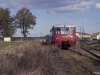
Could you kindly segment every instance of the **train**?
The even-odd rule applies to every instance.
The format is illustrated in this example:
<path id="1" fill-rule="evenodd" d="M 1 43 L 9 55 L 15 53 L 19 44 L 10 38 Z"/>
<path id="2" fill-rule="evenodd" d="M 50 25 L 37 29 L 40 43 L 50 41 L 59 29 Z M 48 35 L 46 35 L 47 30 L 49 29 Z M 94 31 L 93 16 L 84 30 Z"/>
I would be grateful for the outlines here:
<path id="1" fill-rule="evenodd" d="M 76 44 L 76 27 L 73 25 L 54 25 L 50 31 L 50 38 L 46 41 L 57 46 L 63 49 L 67 49 L 71 46 Z"/>

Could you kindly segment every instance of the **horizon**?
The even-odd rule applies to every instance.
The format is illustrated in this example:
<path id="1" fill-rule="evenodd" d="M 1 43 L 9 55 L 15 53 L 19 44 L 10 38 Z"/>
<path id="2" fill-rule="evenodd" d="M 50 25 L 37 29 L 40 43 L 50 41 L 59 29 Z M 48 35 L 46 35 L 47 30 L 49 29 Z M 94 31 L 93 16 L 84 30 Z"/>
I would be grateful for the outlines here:
<path id="1" fill-rule="evenodd" d="M 100 1 L 98 0 L 52 0 L 54 1 L 50 0 L 28 0 L 30 1 L 24 0 L 0 0 L 0 8 L 9 8 L 11 12 L 11 15 L 15 15 L 19 9 L 23 8 L 24 7 L 29 8 L 33 15 L 35 15 L 37 17 L 36 20 L 36 27 L 35 25 L 34 30 L 30 30 L 30 35 L 27 36 L 31 37 L 35 37 L 44 36 L 50 33 L 51 32 L 49 32 L 53 25 L 60 24 L 74 24 L 76 26 L 77 30 L 78 33 L 80 31 L 80 27 L 84 28 L 86 33 L 90 33 L 91 35 L 91 33 L 100 32 Z M 14 35 L 17 36 L 23 36 L 20 34 L 20 30 L 17 30 L 16 34 Z"/>

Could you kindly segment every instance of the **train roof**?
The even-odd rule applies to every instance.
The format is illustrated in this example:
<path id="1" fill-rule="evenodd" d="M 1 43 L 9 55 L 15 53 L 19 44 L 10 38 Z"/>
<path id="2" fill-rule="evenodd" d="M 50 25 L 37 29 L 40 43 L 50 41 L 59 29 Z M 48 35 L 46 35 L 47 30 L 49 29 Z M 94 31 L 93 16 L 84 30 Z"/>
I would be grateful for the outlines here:
<path id="1" fill-rule="evenodd" d="M 60 25 L 55 25 L 52 27 L 75 27 L 75 25 L 67 24 L 62 24 L 64 25 L 58 24 Z"/>

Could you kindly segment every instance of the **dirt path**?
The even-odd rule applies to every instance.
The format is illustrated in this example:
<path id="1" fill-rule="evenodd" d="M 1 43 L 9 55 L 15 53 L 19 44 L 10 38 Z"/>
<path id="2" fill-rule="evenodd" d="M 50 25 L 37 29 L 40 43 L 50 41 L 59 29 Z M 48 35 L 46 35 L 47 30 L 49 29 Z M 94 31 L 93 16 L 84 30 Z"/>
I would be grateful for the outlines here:
<path id="1" fill-rule="evenodd" d="M 73 75 L 71 71 L 71 65 L 69 61 L 62 57 L 61 56 L 59 53 L 55 53 L 51 56 L 54 56 L 52 57 L 53 59 L 52 60 L 54 64 L 55 69 L 57 70 L 56 75 Z"/>

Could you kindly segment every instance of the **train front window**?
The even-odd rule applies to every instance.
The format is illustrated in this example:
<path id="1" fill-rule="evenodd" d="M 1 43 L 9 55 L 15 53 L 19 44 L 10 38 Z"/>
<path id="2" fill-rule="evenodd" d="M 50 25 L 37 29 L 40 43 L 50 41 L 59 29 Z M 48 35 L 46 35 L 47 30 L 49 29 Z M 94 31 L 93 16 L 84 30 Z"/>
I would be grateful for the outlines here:
<path id="1" fill-rule="evenodd" d="M 61 34 L 69 34 L 69 28 L 67 27 L 65 28 L 61 28 Z"/>
<path id="2" fill-rule="evenodd" d="M 60 28 L 56 28 L 55 31 L 56 34 L 60 34 Z"/>
<path id="3" fill-rule="evenodd" d="M 70 34 L 73 34 L 75 30 L 75 28 L 74 27 L 70 27 Z"/>

